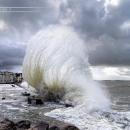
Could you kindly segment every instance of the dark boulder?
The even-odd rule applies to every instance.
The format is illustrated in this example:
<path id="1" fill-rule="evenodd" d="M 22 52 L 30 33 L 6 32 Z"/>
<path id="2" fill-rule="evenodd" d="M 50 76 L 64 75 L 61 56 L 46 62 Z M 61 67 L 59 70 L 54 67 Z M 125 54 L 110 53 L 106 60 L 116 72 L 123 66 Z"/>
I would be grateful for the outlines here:
<path id="1" fill-rule="evenodd" d="M 50 130 L 60 130 L 60 128 L 56 126 L 53 126 L 48 129 Z"/>
<path id="2" fill-rule="evenodd" d="M 27 100 L 28 100 L 28 104 L 36 105 L 40 105 L 44 104 L 44 102 L 42 98 L 43 97 L 40 97 L 36 96 L 38 97 L 34 96 L 29 96 Z"/>
<path id="3" fill-rule="evenodd" d="M 78 127 L 71 125 L 67 125 L 69 126 L 66 126 L 62 129 L 65 130 L 79 130 L 79 128 L 76 128 Z"/>
<path id="4" fill-rule="evenodd" d="M 65 89 L 61 87 L 58 87 L 57 84 L 55 84 L 56 86 L 51 87 L 49 88 L 45 87 L 42 94 L 44 99 L 44 101 L 55 102 L 59 103 L 63 98 L 65 94 Z"/>
<path id="5" fill-rule="evenodd" d="M 2 100 L 5 100 L 7 98 L 3 97 L 2 96 Z"/>
<path id="6" fill-rule="evenodd" d="M 4 119 L 4 120 L 0 122 L 0 130 L 16 130 L 16 126 L 15 126 L 14 122 L 13 122 L 8 119 Z"/>
<path id="7" fill-rule="evenodd" d="M 66 102 L 65 107 L 75 107 L 71 104 L 67 104 Z"/>
<path id="8" fill-rule="evenodd" d="M 30 93 L 24 92 L 23 91 L 22 96 L 30 96 Z"/>
<path id="9" fill-rule="evenodd" d="M 48 92 L 44 97 L 45 102 L 46 101 L 53 102 L 57 102 L 58 103 L 61 99 L 60 95 L 56 93 L 50 92 Z"/>
<path id="10" fill-rule="evenodd" d="M 16 86 L 12 84 L 11 86 L 14 87 Z"/>
<path id="11" fill-rule="evenodd" d="M 49 124 L 46 122 L 40 122 L 40 123 L 33 127 L 34 128 L 28 129 L 31 130 L 49 130 Z"/>
<path id="12" fill-rule="evenodd" d="M 24 120 L 17 122 L 16 125 L 17 128 L 28 129 L 30 128 L 31 122 L 27 120 Z"/>

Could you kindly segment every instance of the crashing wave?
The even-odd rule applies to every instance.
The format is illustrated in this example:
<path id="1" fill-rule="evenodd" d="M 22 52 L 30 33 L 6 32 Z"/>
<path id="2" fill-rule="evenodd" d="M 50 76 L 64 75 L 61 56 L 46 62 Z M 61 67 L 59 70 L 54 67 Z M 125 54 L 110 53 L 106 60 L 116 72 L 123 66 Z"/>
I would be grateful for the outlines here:
<path id="1" fill-rule="evenodd" d="M 56 26 L 51 26 L 44 29 L 38 32 L 30 41 L 28 47 L 26 51 L 26 55 L 24 59 L 23 68 L 23 74 L 24 78 L 28 83 L 28 84 L 41 91 L 48 91 L 54 94 L 56 94 L 60 97 L 66 102 L 70 102 L 74 104 L 75 105 L 77 105 L 85 103 L 88 109 L 104 109 L 108 108 L 110 104 L 107 95 L 100 85 L 92 80 L 92 77 L 89 69 L 88 54 L 85 42 L 83 41 L 75 31 L 75 30 L 68 26 L 58 25 L 59 26 L 54 25 Z"/>

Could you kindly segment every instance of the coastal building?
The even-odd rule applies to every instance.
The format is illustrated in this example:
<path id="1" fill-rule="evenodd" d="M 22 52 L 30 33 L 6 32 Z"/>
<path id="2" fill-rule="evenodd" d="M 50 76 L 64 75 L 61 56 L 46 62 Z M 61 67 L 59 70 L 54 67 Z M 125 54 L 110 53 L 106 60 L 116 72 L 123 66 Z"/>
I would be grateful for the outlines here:
<path id="1" fill-rule="evenodd" d="M 0 84 L 4 84 L 8 83 L 6 84 L 13 83 L 18 83 L 22 82 L 23 78 L 22 77 L 22 73 L 16 73 L 5 71 L 4 72 L 0 72 Z"/>
<path id="2" fill-rule="evenodd" d="M 15 82 L 19 83 L 22 82 L 23 79 L 22 74 L 23 73 L 15 73 Z"/>

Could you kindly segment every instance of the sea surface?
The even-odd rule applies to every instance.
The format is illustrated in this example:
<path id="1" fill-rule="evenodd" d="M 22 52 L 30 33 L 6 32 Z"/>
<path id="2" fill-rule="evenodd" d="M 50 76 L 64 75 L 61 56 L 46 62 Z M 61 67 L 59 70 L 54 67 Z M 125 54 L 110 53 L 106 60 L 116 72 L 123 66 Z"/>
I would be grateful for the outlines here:
<path id="1" fill-rule="evenodd" d="M 8 118 L 14 120 L 19 120 L 26 119 L 30 120 L 34 122 L 40 121 L 43 119 L 48 119 L 48 116 L 53 117 L 59 120 L 71 123 L 75 125 L 81 129 L 82 130 L 130 130 L 130 81 L 99 81 L 101 82 L 107 86 L 107 90 L 109 94 L 111 101 L 111 110 L 102 111 L 100 110 L 88 112 L 85 108 L 87 106 L 79 106 L 72 108 L 65 108 L 64 105 L 60 105 L 55 103 L 50 103 L 46 102 L 43 106 L 36 106 L 28 105 L 27 102 L 27 97 L 23 97 L 21 93 L 26 91 L 28 91 L 18 86 L 13 87 L 12 85 L 6 84 L 1 84 L 0 87 L 0 117 L 3 118 Z"/>

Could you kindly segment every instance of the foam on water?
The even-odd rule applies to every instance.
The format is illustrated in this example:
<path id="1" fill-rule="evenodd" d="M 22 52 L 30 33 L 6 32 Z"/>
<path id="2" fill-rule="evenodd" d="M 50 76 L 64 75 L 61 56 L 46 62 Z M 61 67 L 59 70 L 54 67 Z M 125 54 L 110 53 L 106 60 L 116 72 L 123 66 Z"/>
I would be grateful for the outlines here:
<path id="1" fill-rule="evenodd" d="M 65 93 L 63 99 L 64 101 L 74 103 L 72 104 L 77 105 L 86 104 L 86 109 L 107 109 L 109 106 L 109 100 L 106 93 L 105 92 L 98 83 L 94 82 L 91 75 L 89 67 L 87 49 L 85 43 L 71 27 L 60 25 L 56 26 L 55 24 L 55 26 L 51 26 L 38 32 L 31 40 L 29 44 L 27 49 L 26 54 L 23 65 L 23 74 L 25 81 L 26 81 L 32 86 L 37 89 L 41 90 L 42 89 L 47 88 L 54 93 Z"/>
<path id="2" fill-rule="evenodd" d="M 81 130 L 130 130 L 130 113 L 121 113 L 114 111 L 116 112 L 108 111 L 95 111 L 91 112 L 86 111 L 86 106 L 81 105 L 74 108 L 66 108 L 56 109 L 52 111 L 45 114 L 47 116 L 49 116 L 65 122 L 71 123 L 75 125 Z"/>

